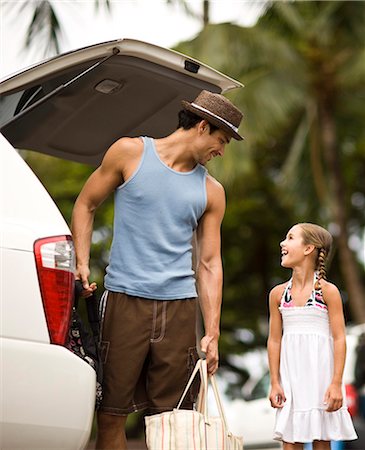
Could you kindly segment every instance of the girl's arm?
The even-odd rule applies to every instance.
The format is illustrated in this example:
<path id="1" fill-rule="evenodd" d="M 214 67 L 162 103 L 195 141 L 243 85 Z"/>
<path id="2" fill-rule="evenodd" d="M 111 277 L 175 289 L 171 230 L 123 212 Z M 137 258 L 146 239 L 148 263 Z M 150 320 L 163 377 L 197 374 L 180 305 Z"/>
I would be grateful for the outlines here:
<path id="1" fill-rule="evenodd" d="M 343 405 L 342 384 L 342 380 L 345 362 L 346 352 L 346 343 L 345 324 L 342 301 L 339 291 L 336 286 L 325 281 L 321 280 L 323 296 L 328 308 L 329 318 L 334 345 L 334 369 L 331 383 L 327 390 L 325 397 L 325 402 L 327 405 L 327 411 L 336 411 Z"/>
<path id="2" fill-rule="evenodd" d="M 279 306 L 281 296 L 283 289 L 283 285 L 278 285 L 271 290 L 269 297 L 269 308 L 270 312 L 269 333 L 268 341 L 267 345 L 270 374 L 271 384 L 271 389 L 269 397 L 272 407 L 277 408 L 281 408 L 286 400 L 283 390 L 280 383 L 280 376 L 279 372 L 280 364 L 280 356 L 282 333 L 282 321 L 280 312 L 278 308 Z"/>

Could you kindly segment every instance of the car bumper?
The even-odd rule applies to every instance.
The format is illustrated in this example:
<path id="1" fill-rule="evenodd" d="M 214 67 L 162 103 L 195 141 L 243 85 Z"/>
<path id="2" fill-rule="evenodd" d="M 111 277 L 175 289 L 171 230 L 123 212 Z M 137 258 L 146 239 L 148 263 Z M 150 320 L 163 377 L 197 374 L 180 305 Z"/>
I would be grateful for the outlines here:
<path id="1" fill-rule="evenodd" d="M 2 365 L 0 377 L 2 381 L 0 386 L 2 402 L 0 414 L 1 438 L 1 449 L 50 449 L 75 450 L 84 448 L 89 438 L 94 413 L 95 391 L 95 372 L 89 365 L 62 346 L 2 338 L 0 342 Z"/>

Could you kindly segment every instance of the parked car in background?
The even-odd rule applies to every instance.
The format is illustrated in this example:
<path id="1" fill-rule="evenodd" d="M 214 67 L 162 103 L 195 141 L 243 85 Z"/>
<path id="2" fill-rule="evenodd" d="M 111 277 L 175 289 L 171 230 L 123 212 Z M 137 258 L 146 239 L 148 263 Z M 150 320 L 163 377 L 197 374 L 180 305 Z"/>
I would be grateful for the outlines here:
<path id="1" fill-rule="evenodd" d="M 347 343 L 347 351 L 346 364 L 344 374 L 344 378 L 346 385 L 346 392 L 349 409 L 352 416 L 355 428 L 358 435 L 358 440 L 345 443 L 344 450 L 365 450 L 365 412 L 362 406 L 364 400 L 365 380 L 363 380 L 363 385 L 358 384 L 359 382 L 357 374 L 359 359 L 360 355 L 358 350 L 360 342 L 364 343 L 365 335 L 365 324 L 361 324 L 348 327 L 346 339 Z"/>
<path id="2" fill-rule="evenodd" d="M 146 135 L 157 137 L 169 134 L 176 128 L 178 112 L 181 108 L 181 100 L 193 100 L 202 89 L 220 93 L 242 86 L 238 82 L 184 55 L 143 42 L 125 39 L 95 45 L 61 55 L 36 65 L 0 82 L 0 148 L 1 186 L 0 259 L 1 263 L 0 394 L 0 449 L 48 449 L 76 450 L 84 448 L 89 438 L 94 413 L 95 373 L 91 367 L 65 347 L 71 313 L 74 283 L 74 250 L 69 228 L 47 191 L 15 149 L 26 149 L 82 163 L 98 165 L 111 143 L 120 137 Z"/>
<path id="3" fill-rule="evenodd" d="M 221 367 L 218 372 L 217 379 L 229 428 L 234 434 L 243 436 L 245 450 L 281 448 L 281 444 L 272 439 L 276 411 L 271 407 L 268 397 L 270 386 L 270 377 L 267 369 L 256 382 L 252 383 L 248 380 L 249 390 L 238 386 L 239 380 L 237 373 L 225 367 Z M 365 332 L 365 324 L 347 327 L 346 334 L 347 351 L 345 367 L 343 378 L 346 390 L 347 404 L 359 437 L 358 441 L 346 442 L 342 445 L 342 450 L 365 450 L 365 421 L 359 410 L 359 397 L 358 390 L 355 385 L 355 371 L 357 356 L 357 347 L 360 339 Z M 213 413 L 218 414 L 215 404 L 213 393 L 209 391 L 209 410 Z M 236 357 L 233 361 L 240 361 Z M 242 370 L 246 367 L 237 367 Z"/>

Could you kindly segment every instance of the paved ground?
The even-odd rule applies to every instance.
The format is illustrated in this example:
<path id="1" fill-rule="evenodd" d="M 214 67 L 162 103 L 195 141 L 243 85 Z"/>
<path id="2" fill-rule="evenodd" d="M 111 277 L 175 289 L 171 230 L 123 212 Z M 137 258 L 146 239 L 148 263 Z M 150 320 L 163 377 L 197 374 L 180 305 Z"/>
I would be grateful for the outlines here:
<path id="1" fill-rule="evenodd" d="M 128 450 L 147 450 L 147 448 L 144 441 L 138 440 L 129 440 L 128 443 Z M 95 448 L 95 441 L 90 441 L 90 442 L 86 449 L 84 450 L 94 450 Z M 278 446 L 274 448 L 267 448 L 261 450 L 278 450 Z M 261 449 L 256 449 L 259 450 Z"/>
<path id="2" fill-rule="evenodd" d="M 144 441 L 138 440 L 129 440 L 128 443 L 128 449 L 131 450 L 147 450 L 147 448 Z M 95 448 L 95 441 L 90 441 L 88 445 L 85 450 L 94 450 Z"/>

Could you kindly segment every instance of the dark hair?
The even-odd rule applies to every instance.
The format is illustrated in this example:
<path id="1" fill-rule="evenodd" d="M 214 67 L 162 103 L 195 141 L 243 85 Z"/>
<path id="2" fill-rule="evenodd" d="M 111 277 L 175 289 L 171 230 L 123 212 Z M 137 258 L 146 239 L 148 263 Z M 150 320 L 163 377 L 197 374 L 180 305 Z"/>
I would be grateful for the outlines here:
<path id="1" fill-rule="evenodd" d="M 197 124 L 204 119 L 193 113 L 187 110 L 183 109 L 179 111 L 178 116 L 178 127 L 176 128 L 183 128 L 184 130 L 188 130 L 192 128 Z M 210 134 L 219 129 L 218 127 L 208 122 L 210 127 Z"/>

